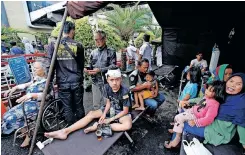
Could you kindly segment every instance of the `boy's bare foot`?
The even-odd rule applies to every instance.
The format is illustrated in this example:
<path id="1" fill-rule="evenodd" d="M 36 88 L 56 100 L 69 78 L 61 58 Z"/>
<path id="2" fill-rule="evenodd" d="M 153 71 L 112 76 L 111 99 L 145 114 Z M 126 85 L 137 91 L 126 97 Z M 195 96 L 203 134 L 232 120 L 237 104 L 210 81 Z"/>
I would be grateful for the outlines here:
<path id="1" fill-rule="evenodd" d="M 30 139 L 29 136 L 26 136 L 25 140 L 23 142 L 20 147 L 23 148 L 29 146 Z"/>
<path id="2" fill-rule="evenodd" d="M 88 133 L 96 130 L 98 126 L 98 123 L 96 122 L 92 125 L 94 126 L 91 126 L 85 129 L 84 132 L 85 133 L 87 134 Z"/>
<path id="3" fill-rule="evenodd" d="M 139 108 L 135 108 L 135 110 L 141 110 L 142 111 L 146 109 L 143 107 L 137 107 Z"/>
<path id="4" fill-rule="evenodd" d="M 132 109 L 139 108 L 139 105 L 138 104 L 134 104 L 136 105 L 132 106 Z"/>
<path id="5" fill-rule="evenodd" d="M 174 133 L 173 129 L 168 129 L 169 134 L 170 133 Z"/>
<path id="6" fill-rule="evenodd" d="M 54 131 L 55 132 L 44 133 L 44 136 L 48 138 L 52 138 L 65 140 L 66 139 L 68 135 L 63 128 L 62 130 Z"/>

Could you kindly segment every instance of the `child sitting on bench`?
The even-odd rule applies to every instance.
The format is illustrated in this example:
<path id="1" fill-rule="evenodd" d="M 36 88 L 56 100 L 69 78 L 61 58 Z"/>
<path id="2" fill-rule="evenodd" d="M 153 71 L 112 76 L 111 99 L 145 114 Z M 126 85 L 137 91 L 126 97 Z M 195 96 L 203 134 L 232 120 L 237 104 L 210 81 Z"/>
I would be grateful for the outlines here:
<path id="1" fill-rule="evenodd" d="M 156 80 L 154 79 L 155 75 L 154 71 L 151 71 L 146 74 L 146 82 L 144 83 L 150 82 L 152 85 L 150 89 L 148 91 L 148 89 L 138 92 L 134 92 L 134 95 L 135 105 L 132 107 L 136 109 L 134 110 L 143 110 L 141 111 L 145 110 L 144 103 L 144 99 L 151 98 L 155 98 L 158 94 L 158 84 Z M 140 101 L 140 106 L 139 104 Z"/>
<path id="2" fill-rule="evenodd" d="M 171 133 L 177 132 L 176 133 L 176 135 L 174 139 L 168 144 L 167 145 L 168 142 L 166 141 L 164 147 L 169 148 L 176 147 L 181 140 L 181 135 L 183 131 L 184 126 L 184 122 L 188 122 L 190 126 L 194 126 L 195 125 L 198 127 L 202 127 L 210 125 L 214 120 L 218 113 L 218 111 L 220 103 L 223 103 L 225 97 L 224 92 L 225 94 L 225 87 L 223 82 L 219 81 L 215 81 L 207 85 L 207 89 L 205 91 L 205 96 L 203 100 L 201 100 L 199 104 L 192 107 L 192 108 L 185 110 L 186 111 L 175 116 L 175 123 L 173 129 L 171 129 L 167 130 Z"/>
<path id="3" fill-rule="evenodd" d="M 106 95 L 105 97 L 106 101 L 106 105 L 95 111 L 91 111 L 83 118 L 78 121 L 72 125 L 64 129 L 48 133 L 43 134 L 49 138 L 66 139 L 69 134 L 75 131 L 85 127 L 92 121 L 95 119 L 99 118 L 99 122 L 95 122 L 93 125 L 89 127 L 84 130 L 85 133 L 91 132 L 97 130 L 98 123 L 99 124 L 110 124 L 110 127 L 111 127 L 112 131 L 125 131 L 131 129 L 132 125 L 132 121 L 131 116 L 129 113 L 129 108 L 131 105 L 130 103 L 128 94 L 129 90 L 123 86 L 121 85 L 122 81 L 121 73 L 120 69 L 110 69 L 106 74 L 106 76 L 108 84 L 105 85 L 104 89 Z M 114 111 L 114 115 L 113 116 L 109 115 L 110 111 Z M 110 123 L 116 121 L 114 120 L 118 120 L 117 124 L 116 122 L 111 124 Z M 111 110 L 111 106 L 113 109 L 115 110 Z"/>

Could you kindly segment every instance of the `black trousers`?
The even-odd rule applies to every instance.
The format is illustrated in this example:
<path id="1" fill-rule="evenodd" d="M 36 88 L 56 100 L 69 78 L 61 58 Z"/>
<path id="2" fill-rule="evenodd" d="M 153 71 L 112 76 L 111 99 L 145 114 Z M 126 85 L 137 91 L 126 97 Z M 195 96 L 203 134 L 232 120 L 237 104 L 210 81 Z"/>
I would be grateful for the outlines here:
<path id="1" fill-rule="evenodd" d="M 59 89 L 58 95 L 61 100 L 63 104 L 64 110 L 64 115 L 68 124 L 70 125 L 77 121 L 85 116 L 85 113 L 83 103 L 83 95 L 84 91 L 83 86 L 81 83 L 67 83 L 65 84 L 60 84 L 58 85 Z"/>

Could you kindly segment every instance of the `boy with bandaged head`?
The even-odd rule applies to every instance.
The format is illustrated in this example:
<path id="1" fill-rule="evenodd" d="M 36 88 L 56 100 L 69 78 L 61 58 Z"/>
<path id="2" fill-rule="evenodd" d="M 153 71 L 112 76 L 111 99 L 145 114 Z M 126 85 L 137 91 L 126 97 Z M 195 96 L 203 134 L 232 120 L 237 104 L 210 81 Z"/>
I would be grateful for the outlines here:
<path id="1" fill-rule="evenodd" d="M 86 126 L 92 121 L 99 118 L 99 119 L 100 120 L 84 130 L 85 133 L 91 132 L 96 130 L 98 126 L 98 124 L 110 124 L 112 131 L 125 131 L 131 129 L 132 125 L 132 121 L 131 116 L 129 110 L 131 106 L 130 102 L 129 101 L 129 96 L 128 94 L 129 90 L 123 86 L 122 85 L 122 77 L 120 69 L 115 68 L 113 69 L 107 70 L 109 71 L 105 74 L 108 83 L 104 87 L 105 94 L 104 99 L 106 103 L 106 105 L 101 107 L 100 109 L 94 111 L 90 111 L 86 116 L 75 123 L 69 127 L 64 129 L 48 133 L 45 133 L 45 136 L 50 138 L 65 139 L 66 139 L 69 134 Z"/>

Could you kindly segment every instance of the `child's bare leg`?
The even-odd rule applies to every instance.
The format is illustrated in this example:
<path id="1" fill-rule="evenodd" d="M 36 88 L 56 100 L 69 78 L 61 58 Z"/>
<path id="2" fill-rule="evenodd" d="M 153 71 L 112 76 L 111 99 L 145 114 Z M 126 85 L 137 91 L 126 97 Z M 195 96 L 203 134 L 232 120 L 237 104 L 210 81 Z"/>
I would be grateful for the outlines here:
<path id="1" fill-rule="evenodd" d="M 134 99 L 135 103 L 133 107 L 131 108 L 135 109 L 133 108 L 138 108 L 139 106 L 138 92 L 134 92 Z"/>
<path id="2" fill-rule="evenodd" d="M 183 134 L 179 133 L 176 133 L 176 135 L 173 141 L 172 141 L 168 144 L 165 142 L 164 146 L 167 148 L 169 148 L 176 147 L 179 143 L 181 140 L 181 135 Z"/>
<path id="3" fill-rule="evenodd" d="M 144 103 L 143 94 L 143 90 L 142 92 L 138 93 L 139 103 L 140 101 L 140 107 L 135 109 L 138 110 L 145 110 Z"/>

